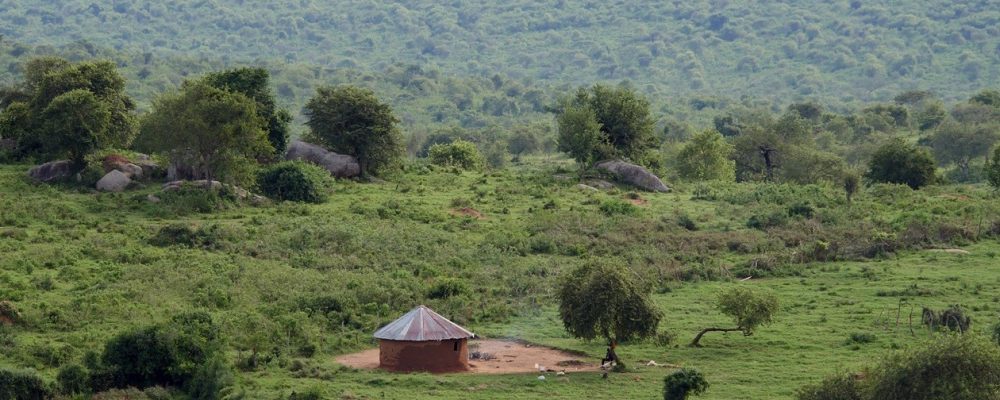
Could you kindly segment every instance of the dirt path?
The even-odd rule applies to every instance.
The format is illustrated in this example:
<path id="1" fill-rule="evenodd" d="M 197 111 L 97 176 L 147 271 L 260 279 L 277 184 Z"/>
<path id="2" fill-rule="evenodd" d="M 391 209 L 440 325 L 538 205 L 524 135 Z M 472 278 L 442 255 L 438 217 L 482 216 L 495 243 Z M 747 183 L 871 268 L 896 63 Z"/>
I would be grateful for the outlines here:
<path id="1" fill-rule="evenodd" d="M 578 372 L 599 370 L 596 360 L 545 347 L 505 340 L 474 340 L 469 343 L 470 354 L 474 352 L 486 353 L 494 357 L 489 360 L 470 360 L 471 369 L 469 373 L 485 374 L 538 373 L 540 367 L 553 371 Z M 334 360 L 341 364 L 360 369 L 377 369 L 379 362 L 379 349 L 373 349 L 338 357 Z"/>

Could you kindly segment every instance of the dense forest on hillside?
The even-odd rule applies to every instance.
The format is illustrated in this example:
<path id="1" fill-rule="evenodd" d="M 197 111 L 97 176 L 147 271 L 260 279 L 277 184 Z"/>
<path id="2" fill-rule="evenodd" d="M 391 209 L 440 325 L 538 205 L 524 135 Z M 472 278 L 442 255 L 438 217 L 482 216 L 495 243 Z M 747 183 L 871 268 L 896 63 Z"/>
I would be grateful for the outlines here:
<path id="1" fill-rule="evenodd" d="M 301 84 L 320 75 L 327 77 L 345 69 L 383 74 L 397 64 L 412 65 L 450 75 L 523 80 L 526 87 L 541 87 L 531 82 L 559 85 L 628 80 L 676 116 L 688 113 L 690 98 L 738 99 L 750 95 L 781 105 L 809 98 L 841 108 L 871 100 L 886 101 L 902 90 L 928 89 L 948 100 L 964 98 L 1000 77 L 996 62 L 1000 54 L 1000 12 L 990 0 L 865 2 L 841 0 L 821 3 L 791 1 L 627 2 L 559 1 L 551 5 L 525 1 L 484 4 L 469 2 L 400 1 L 386 2 L 360 1 L 328 2 L 307 0 L 283 2 L 233 0 L 164 2 L 8 0 L 0 12 L 0 35 L 28 46 L 59 46 L 78 40 L 131 53 L 148 64 L 179 57 L 191 66 L 247 63 L 264 64 L 287 71 L 290 86 L 282 91 L 287 98 L 301 96 Z M 172 77 L 148 68 L 144 75 L 163 84 Z"/>

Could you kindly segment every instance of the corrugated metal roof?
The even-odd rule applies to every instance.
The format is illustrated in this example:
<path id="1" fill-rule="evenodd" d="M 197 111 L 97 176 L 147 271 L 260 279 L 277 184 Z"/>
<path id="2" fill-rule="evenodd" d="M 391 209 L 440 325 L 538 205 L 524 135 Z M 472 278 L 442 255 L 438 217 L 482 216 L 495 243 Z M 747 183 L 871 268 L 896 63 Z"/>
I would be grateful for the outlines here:
<path id="1" fill-rule="evenodd" d="M 378 339 L 401 341 L 435 341 L 476 337 L 473 333 L 443 317 L 425 306 L 421 305 L 415 308 L 398 319 L 392 322 L 375 332 L 374 337 Z"/>

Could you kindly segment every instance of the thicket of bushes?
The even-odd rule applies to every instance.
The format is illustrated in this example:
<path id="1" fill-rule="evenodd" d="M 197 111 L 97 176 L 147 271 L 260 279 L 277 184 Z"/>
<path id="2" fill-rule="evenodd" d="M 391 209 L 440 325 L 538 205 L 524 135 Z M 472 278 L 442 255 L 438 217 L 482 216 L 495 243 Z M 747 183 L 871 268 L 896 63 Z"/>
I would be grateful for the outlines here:
<path id="1" fill-rule="evenodd" d="M 274 200 L 316 203 L 323 203 L 327 198 L 331 180 L 329 172 L 319 167 L 302 162 L 284 162 L 270 166 L 259 172 L 257 179 L 257 185 L 265 196 Z"/>
<path id="2" fill-rule="evenodd" d="M 973 400 L 997 398 L 996 388 L 1000 386 L 1000 347 L 983 337 L 973 334 L 960 335 L 952 334 L 938 337 L 927 343 L 906 351 L 888 356 L 861 374 L 840 374 L 827 378 L 819 383 L 801 388 L 796 396 L 800 400 L 925 400 L 944 399 Z"/>

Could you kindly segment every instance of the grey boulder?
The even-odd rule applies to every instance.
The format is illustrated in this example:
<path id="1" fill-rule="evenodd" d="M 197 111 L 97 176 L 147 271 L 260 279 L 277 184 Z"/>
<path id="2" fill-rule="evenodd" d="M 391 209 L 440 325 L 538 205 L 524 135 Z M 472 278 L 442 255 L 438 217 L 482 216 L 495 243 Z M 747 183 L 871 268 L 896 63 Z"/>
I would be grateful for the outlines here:
<path id="1" fill-rule="evenodd" d="M 69 160 L 59 160 L 45 163 L 34 167 L 29 170 L 28 175 L 33 179 L 40 182 L 51 182 L 63 180 L 69 178 L 74 175 L 72 164 Z"/>
<path id="2" fill-rule="evenodd" d="M 98 190 L 108 192 L 123 192 L 132 182 L 131 178 L 125 173 L 116 169 L 108 173 L 97 182 L 96 187 Z"/>
<path id="3" fill-rule="evenodd" d="M 356 158 L 352 156 L 335 153 L 316 145 L 300 141 L 292 141 L 289 146 L 285 158 L 287 160 L 300 160 L 316 164 L 324 168 L 330 172 L 332 176 L 340 178 L 352 178 L 360 175 L 360 166 Z"/>
<path id="4" fill-rule="evenodd" d="M 598 163 L 595 168 L 608 173 L 614 176 L 621 182 L 649 191 L 656 192 L 669 192 L 670 188 L 663 183 L 659 177 L 640 166 L 619 160 L 612 160 Z"/>

